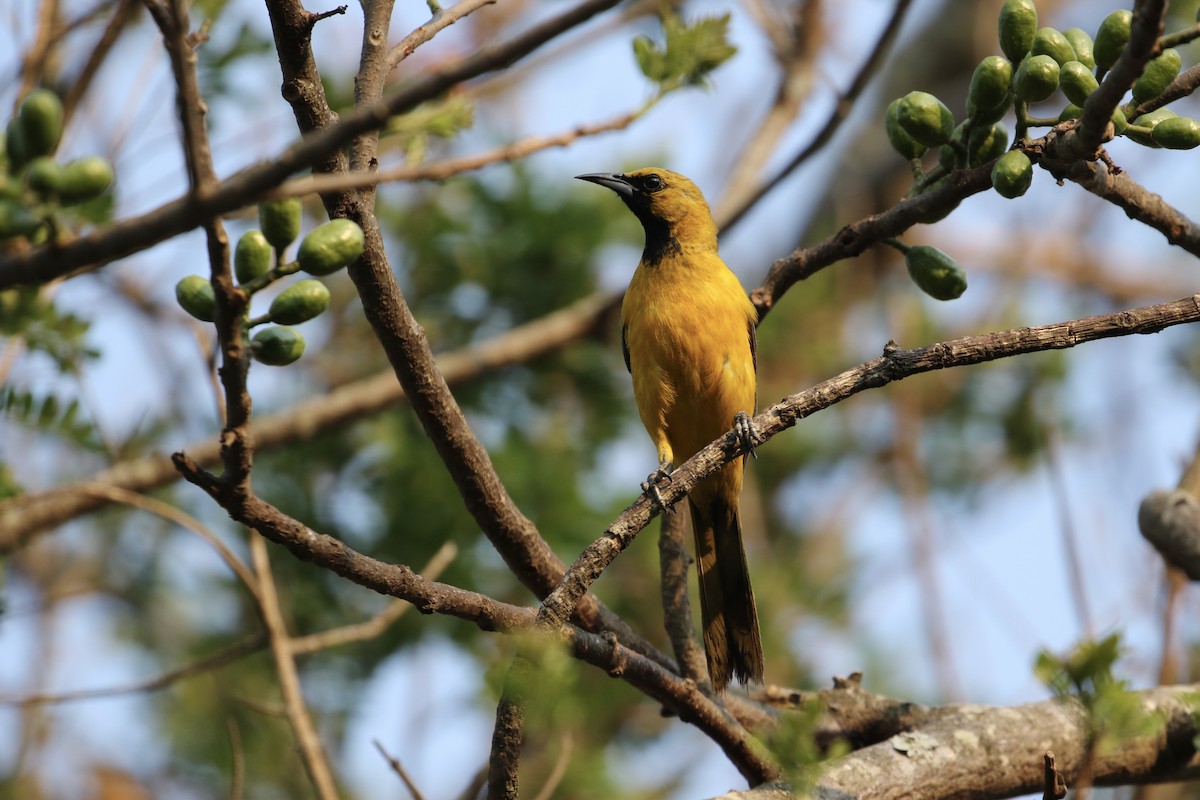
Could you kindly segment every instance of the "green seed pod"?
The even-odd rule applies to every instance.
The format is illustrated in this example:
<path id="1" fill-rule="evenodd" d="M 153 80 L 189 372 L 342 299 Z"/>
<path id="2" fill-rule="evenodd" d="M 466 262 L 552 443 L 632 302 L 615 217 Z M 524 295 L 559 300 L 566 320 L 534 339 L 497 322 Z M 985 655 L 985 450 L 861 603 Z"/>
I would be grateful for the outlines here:
<path id="1" fill-rule="evenodd" d="M 1200 124 L 1197 120 L 1185 117 L 1175 117 L 1162 120 L 1155 125 L 1152 132 L 1154 143 L 1164 148 L 1182 150 L 1191 149 L 1200 146 Z"/>
<path id="2" fill-rule="evenodd" d="M 887 108 L 885 120 L 885 127 L 888 139 L 894 149 L 903 157 L 910 160 L 916 158 L 920 158 L 928 149 L 908 135 L 900 125 L 897 116 L 897 110 L 901 100 L 897 99 L 891 102 Z"/>
<path id="3" fill-rule="evenodd" d="M 240 284 L 246 283 L 265 274 L 271 267 L 272 248 L 262 231 L 257 229 L 252 229 L 243 234 L 239 239 L 235 248 L 234 257 L 234 268 L 237 279 Z"/>
<path id="4" fill-rule="evenodd" d="M 1018 97 L 1027 102 L 1039 102 L 1050 97 L 1058 87 L 1060 75 L 1060 65 L 1051 57 L 1045 54 L 1027 57 L 1019 67 L 1014 78 L 1014 89 Z"/>
<path id="5" fill-rule="evenodd" d="M 1149 147 L 1160 147 L 1153 140 L 1152 131 L 1163 120 L 1178 116 L 1175 112 L 1165 106 L 1147 114 L 1141 115 L 1134 120 L 1130 127 L 1126 129 L 1124 135 L 1139 144 Z M 1149 133 L 1143 133 L 1144 129 Z"/>
<path id="6" fill-rule="evenodd" d="M 1022 196 L 1031 185 L 1033 174 L 1032 163 L 1027 155 L 1019 150 L 1011 150 L 1000 157 L 993 169 L 991 174 L 993 187 L 1001 196 L 1011 199 Z"/>
<path id="7" fill-rule="evenodd" d="M 53 158 L 48 156 L 36 157 L 26 168 L 25 175 L 29 188 L 42 197 L 47 198 L 57 195 L 62 180 L 63 172 L 62 166 Z"/>
<path id="8" fill-rule="evenodd" d="M 70 204 L 83 202 L 99 196 L 109 189 L 114 179 L 113 168 L 107 160 L 99 156 L 86 156 L 67 163 L 63 166 L 58 188 L 58 194 L 63 203 Z"/>
<path id="9" fill-rule="evenodd" d="M 1089 69 L 1094 69 L 1095 63 L 1093 51 L 1094 47 L 1092 38 L 1088 33 L 1079 28 L 1071 28 L 1063 31 L 1063 35 L 1071 46 L 1075 54 L 1075 59 L 1081 63 Z"/>
<path id="10" fill-rule="evenodd" d="M 1083 107 L 1089 95 L 1098 87 L 1098 83 L 1092 72 L 1082 63 L 1078 61 L 1071 61 L 1062 65 L 1060 72 L 1060 85 L 1064 94 L 1072 104 Z"/>
<path id="11" fill-rule="evenodd" d="M 14 116 L 7 125 L 5 135 L 5 150 L 10 172 L 14 174 L 32 158 L 29 148 L 25 140 L 18 117 Z"/>
<path id="12" fill-rule="evenodd" d="M 1006 127 L 1001 123 L 995 123 L 991 126 L 974 128 L 969 136 L 968 147 L 968 165 L 972 167 L 979 166 L 1000 156 L 1007 150 L 1010 143 L 1009 134 Z"/>
<path id="13" fill-rule="evenodd" d="M 52 91 L 45 89 L 36 89 L 26 96 L 18 112 L 18 123 L 30 158 L 53 153 L 57 147 L 62 135 L 64 116 L 64 111 L 61 101 Z"/>
<path id="14" fill-rule="evenodd" d="M 1148 100 L 1159 96 L 1174 80 L 1181 70 L 1182 62 L 1180 55 L 1175 49 L 1168 48 L 1155 58 L 1148 62 L 1142 74 L 1133 85 L 1132 90 L 1134 102 L 1139 104 Z"/>
<path id="15" fill-rule="evenodd" d="M 311 320 L 326 310 L 330 303 L 330 291 L 320 280 L 306 279 L 298 282 L 282 292 L 272 302 L 269 309 L 271 321 L 285 325 L 295 325 Z"/>
<path id="16" fill-rule="evenodd" d="M 971 78 L 967 104 L 967 115 L 974 120 L 992 113 L 998 108 L 1002 108 L 1001 117 L 1011 101 L 1009 91 L 1012 80 L 1012 64 L 1005 58 L 993 55 L 985 58 L 977 65 Z"/>
<path id="17" fill-rule="evenodd" d="M 309 233 L 301 242 L 297 255 L 300 269 L 313 275 L 328 275 L 351 264 L 362 254 L 365 244 L 365 237 L 360 227 L 355 223 L 346 219 L 335 219 L 318 227 Z"/>
<path id="18" fill-rule="evenodd" d="M 207 322 L 212 322 L 215 318 L 215 293 L 209 280 L 198 275 L 189 275 L 179 281 L 175 289 L 177 301 L 182 308 L 195 318 Z"/>
<path id="19" fill-rule="evenodd" d="M 960 297 L 967 287 L 967 281 L 965 273 L 951 257 L 936 248 L 924 245 L 909 247 L 905 255 L 906 265 L 911 278 L 920 289 L 933 298 L 944 301 Z"/>
<path id="20" fill-rule="evenodd" d="M 1062 65 L 1068 62 L 1077 60 L 1074 50 L 1064 34 L 1051 27 L 1042 27 L 1036 33 L 1030 49 L 1030 55 L 1038 55 L 1042 54 L 1051 56 L 1058 64 Z"/>
<path id="21" fill-rule="evenodd" d="M 285 198 L 287 199 L 267 201 L 259 205 L 259 215 L 260 227 L 268 242 L 281 252 L 297 238 L 301 227 L 302 205 L 298 198 Z"/>
<path id="22" fill-rule="evenodd" d="M 1131 26 L 1132 14 L 1128 9 L 1120 9 L 1109 14 L 1102 22 L 1096 34 L 1093 53 L 1096 66 L 1100 71 L 1107 71 L 1118 59 L 1131 34 Z"/>
<path id="23" fill-rule="evenodd" d="M 253 357 L 261 363 L 273 366 L 285 366 L 292 363 L 301 357 L 305 349 L 305 340 L 300 333 L 288 327 L 272 326 L 259 331 L 252 337 L 251 348 Z"/>
<path id="24" fill-rule="evenodd" d="M 42 220 L 21 203 L 0 200 L 0 240 L 22 237 L 29 237 L 35 234 L 42 226 Z"/>
<path id="25" fill-rule="evenodd" d="M 1083 111 L 1082 107 L 1074 104 L 1068 104 L 1060 113 L 1057 119 L 1059 123 L 1069 120 L 1077 120 L 1082 118 Z"/>
<path id="26" fill-rule="evenodd" d="M 1012 63 L 1020 63 L 1032 45 L 1038 26 L 1037 10 L 1033 0 L 1006 0 L 999 13 L 998 26 L 999 40 L 1002 51 Z"/>
<path id="27" fill-rule="evenodd" d="M 928 147 L 933 147 L 946 143 L 952 134 L 955 125 L 953 115 L 945 105 L 933 95 L 925 92 L 913 91 L 901 98 L 897 111 L 897 119 L 903 130 L 916 141 Z"/>

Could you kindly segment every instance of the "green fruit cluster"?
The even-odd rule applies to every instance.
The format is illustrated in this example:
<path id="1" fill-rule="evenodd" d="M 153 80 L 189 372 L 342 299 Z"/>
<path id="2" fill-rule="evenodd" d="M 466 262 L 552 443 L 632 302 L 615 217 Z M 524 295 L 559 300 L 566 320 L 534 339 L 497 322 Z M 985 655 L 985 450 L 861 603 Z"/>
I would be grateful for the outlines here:
<path id="1" fill-rule="evenodd" d="M 957 122 L 945 104 L 928 92 L 915 91 L 893 101 L 886 110 L 885 129 L 891 146 L 912 164 L 917 181 L 911 194 L 920 194 L 940 184 L 943 175 L 957 168 L 976 167 L 995 161 L 992 175 L 994 188 L 1005 198 L 1022 196 L 1032 182 L 1032 163 L 1027 155 L 1006 153 L 1012 141 L 1001 120 L 1011 111 L 1016 114 L 1018 140 L 1032 127 L 1051 125 L 1081 118 L 1082 110 L 1104 76 L 1119 58 L 1131 34 L 1132 13 L 1118 9 L 1104 18 L 1093 37 L 1078 27 L 1063 31 L 1040 25 L 1035 0 L 1005 0 L 998 15 L 998 40 L 1003 55 L 989 55 L 976 66 L 969 85 L 965 117 Z M 1110 136 L 1122 136 L 1147 147 L 1188 149 L 1200 146 L 1200 122 L 1179 116 L 1163 107 L 1134 117 L 1139 106 L 1160 97 L 1181 72 L 1184 63 L 1178 51 L 1166 47 L 1148 62 L 1132 88 L 1132 100 L 1113 111 Z M 1032 118 L 1028 106 L 1050 100 L 1059 92 L 1068 102 L 1054 118 Z M 929 148 L 938 148 L 938 172 L 925 174 L 921 159 Z"/>
<path id="2" fill-rule="evenodd" d="M 318 276 L 330 275 L 356 261 L 364 250 L 365 238 L 361 228 L 349 219 L 335 219 L 312 230 L 301 240 L 295 261 L 286 260 L 287 250 L 299 236 L 302 222 L 302 208 L 299 199 L 289 199 L 263 202 L 259 207 L 259 229 L 249 230 L 241 236 L 234 247 L 233 270 L 240 290 L 250 296 L 286 276 L 301 271 Z M 285 289 L 273 299 L 266 314 L 252 318 L 247 310 L 245 329 L 272 322 L 249 341 L 251 356 L 262 364 L 284 366 L 300 358 L 305 348 L 304 336 L 291 327 L 312 320 L 329 308 L 331 297 L 328 288 L 319 280 L 303 279 Z M 202 321 L 211 322 L 215 319 L 216 297 L 211 281 L 198 275 L 189 275 L 177 283 L 176 296 L 180 306 L 192 316 Z"/>
<path id="3" fill-rule="evenodd" d="M 115 182 L 112 165 L 100 156 L 86 156 L 63 163 L 53 156 L 62 137 L 65 116 L 63 105 L 55 93 L 47 89 L 35 89 L 24 98 L 15 114 L 7 123 L 0 155 L 0 241 L 21 237 L 37 244 L 46 241 L 56 229 L 67 223 L 73 208 L 103 196 Z"/>

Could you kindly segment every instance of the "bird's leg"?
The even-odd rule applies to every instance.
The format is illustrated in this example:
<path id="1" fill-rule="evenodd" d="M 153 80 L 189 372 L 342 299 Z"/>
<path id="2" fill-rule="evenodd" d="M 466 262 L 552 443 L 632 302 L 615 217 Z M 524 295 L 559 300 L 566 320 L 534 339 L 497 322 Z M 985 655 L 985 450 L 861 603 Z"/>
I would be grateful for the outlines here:
<path id="1" fill-rule="evenodd" d="M 735 416 L 733 429 L 735 434 L 745 446 L 747 454 L 757 460 L 755 446 L 759 438 L 757 431 L 750 416 L 744 411 L 739 411 Z"/>
<path id="2" fill-rule="evenodd" d="M 641 485 L 643 492 L 648 494 L 662 512 L 669 510 L 662 498 L 657 485 L 658 481 L 664 478 L 671 480 L 671 463 L 668 461 L 663 461 L 658 466 Z"/>

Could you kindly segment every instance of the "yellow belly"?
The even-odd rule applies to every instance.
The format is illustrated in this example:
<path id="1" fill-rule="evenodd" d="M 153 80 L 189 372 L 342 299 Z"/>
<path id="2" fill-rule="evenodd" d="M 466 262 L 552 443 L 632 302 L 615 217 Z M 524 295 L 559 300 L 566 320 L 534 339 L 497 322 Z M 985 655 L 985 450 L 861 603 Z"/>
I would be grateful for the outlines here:
<path id="1" fill-rule="evenodd" d="M 731 428 L 737 412 L 755 413 L 756 379 L 750 336 L 756 313 L 736 277 L 714 255 L 708 269 L 678 268 L 663 264 L 638 268 L 623 304 L 623 322 L 635 397 L 642 421 L 655 444 L 659 460 L 677 465 Z M 735 496 L 741 482 L 741 461 L 724 470 L 718 482 Z"/>

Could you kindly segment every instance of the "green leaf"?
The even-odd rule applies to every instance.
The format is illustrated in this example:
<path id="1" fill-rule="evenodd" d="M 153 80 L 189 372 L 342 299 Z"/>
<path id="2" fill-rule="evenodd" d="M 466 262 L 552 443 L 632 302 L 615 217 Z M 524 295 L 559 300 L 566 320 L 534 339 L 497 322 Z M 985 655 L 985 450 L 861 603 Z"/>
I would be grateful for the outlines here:
<path id="1" fill-rule="evenodd" d="M 727 39 L 729 19 L 728 14 L 717 17 L 702 17 L 689 25 L 672 12 L 663 16 L 664 43 L 660 46 L 648 37 L 640 36 L 633 40 L 634 56 L 640 70 L 664 92 L 691 85 L 706 85 L 709 74 L 736 53 L 736 48 Z"/>
<path id="2" fill-rule="evenodd" d="M 420 163 L 423 159 L 425 149 L 430 138 L 451 139 L 474 124 L 474 106 L 467 98 L 460 95 L 451 95 L 440 100 L 424 104 L 405 114 L 392 118 L 381 132 L 381 137 L 387 137 L 389 144 L 396 144 L 405 154 L 410 163 Z"/>

